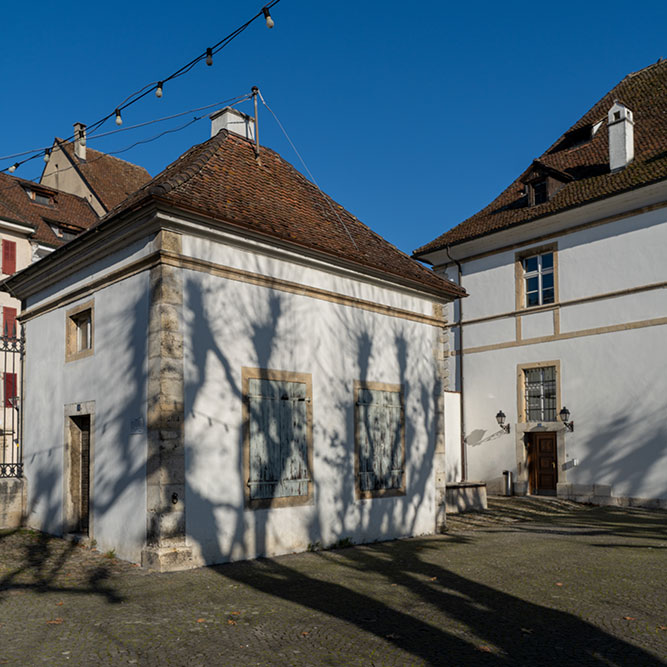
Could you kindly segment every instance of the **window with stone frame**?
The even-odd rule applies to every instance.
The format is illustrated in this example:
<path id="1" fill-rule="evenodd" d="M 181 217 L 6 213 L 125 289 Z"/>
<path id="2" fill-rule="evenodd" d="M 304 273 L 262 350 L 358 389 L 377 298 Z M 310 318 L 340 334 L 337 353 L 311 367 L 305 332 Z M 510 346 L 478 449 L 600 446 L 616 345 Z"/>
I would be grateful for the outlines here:
<path id="1" fill-rule="evenodd" d="M 257 369 L 243 369 L 245 424 L 246 429 L 244 459 L 246 494 L 246 505 L 253 509 L 296 505 L 309 502 L 312 492 L 312 383 L 310 375 L 280 371 Z"/>
<path id="2" fill-rule="evenodd" d="M 355 382 L 355 435 L 357 495 L 362 498 L 370 498 L 391 495 L 403 495 L 405 491 L 405 434 L 403 389 L 401 385 L 365 382 Z"/>
<path id="3" fill-rule="evenodd" d="M 547 245 L 515 253 L 515 279 L 516 309 L 521 310 L 556 304 L 558 300 L 558 258 L 557 244 Z"/>
<path id="4" fill-rule="evenodd" d="M 94 354 L 94 306 L 93 302 L 89 302 L 69 310 L 66 314 L 66 361 L 72 361 Z"/>
<path id="5" fill-rule="evenodd" d="M 524 398 L 526 421 L 531 422 L 552 422 L 557 420 L 557 378 L 555 366 L 524 368 Z"/>

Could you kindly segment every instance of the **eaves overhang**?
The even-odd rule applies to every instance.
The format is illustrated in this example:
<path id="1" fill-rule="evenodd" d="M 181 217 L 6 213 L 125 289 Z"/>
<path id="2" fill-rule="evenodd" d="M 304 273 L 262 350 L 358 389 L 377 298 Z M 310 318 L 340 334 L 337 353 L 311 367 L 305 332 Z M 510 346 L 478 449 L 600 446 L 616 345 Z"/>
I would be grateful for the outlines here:
<path id="1" fill-rule="evenodd" d="M 29 235 L 36 231 L 36 226 L 23 222 L 7 218 L 3 216 L 4 217 L 0 217 L 0 228 L 19 233 Z"/>
<path id="2" fill-rule="evenodd" d="M 603 224 L 658 208 L 667 207 L 667 179 L 661 179 L 639 188 L 633 188 L 611 196 L 602 197 L 589 201 L 584 204 L 563 209 L 482 233 L 447 243 L 443 243 L 427 250 L 417 250 L 412 254 L 413 258 L 428 262 L 437 267 L 441 267 L 482 254 L 501 251 L 517 245 L 524 245 L 545 240 L 593 225 Z"/>
<path id="3" fill-rule="evenodd" d="M 208 217 L 200 212 L 163 201 L 157 196 L 149 193 L 130 208 L 103 219 L 96 225 L 40 260 L 9 277 L 0 283 L 0 290 L 8 291 L 20 298 L 24 299 L 121 248 L 162 228 L 168 228 L 183 232 L 192 231 L 191 222 L 199 223 L 201 234 L 202 227 L 229 234 L 240 244 L 247 240 L 261 245 L 264 251 L 283 253 L 294 261 L 312 262 L 317 262 L 322 269 L 326 264 L 327 270 L 355 274 L 411 294 L 448 301 L 468 295 L 464 289 L 442 278 L 441 288 L 387 272 L 289 241 L 267 235 L 229 221 Z"/>
<path id="4" fill-rule="evenodd" d="M 654 206 L 662 201 L 667 203 L 667 179 L 661 178 L 646 184 L 639 188 L 633 187 L 620 192 L 591 199 L 583 203 L 562 208 L 557 211 L 551 211 L 495 229 L 487 230 L 448 242 L 446 239 L 432 247 L 423 246 L 412 253 L 412 258 L 435 265 L 443 265 L 442 254 L 454 251 L 455 259 L 460 260 L 480 251 L 479 245 L 500 248 L 507 243 L 506 236 L 521 237 L 528 244 L 532 236 L 544 233 L 544 229 L 552 226 L 563 232 L 576 225 L 582 217 L 588 222 L 609 217 L 614 209 L 620 214 L 632 215 L 633 210 L 640 210 L 642 206 Z"/>

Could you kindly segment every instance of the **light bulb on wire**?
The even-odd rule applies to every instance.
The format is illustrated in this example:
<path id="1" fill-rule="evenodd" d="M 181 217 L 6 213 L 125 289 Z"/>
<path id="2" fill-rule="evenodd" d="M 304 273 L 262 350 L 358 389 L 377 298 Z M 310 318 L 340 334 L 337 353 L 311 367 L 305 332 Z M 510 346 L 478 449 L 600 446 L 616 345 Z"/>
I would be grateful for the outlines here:
<path id="1" fill-rule="evenodd" d="M 122 125 L 122 120 L 121 113 L 119 109 L 116 109 L 115 112 L 115 121 L 118 126 Z"/>
<path id="2" fill-rule="evenodd" d="M 45 163 L 48 163 L 50 159 L 50 152 L 47 148 L 47 150 L 45 150 L 43 159 Z"/>
<path id="3" fill-rule="evenodd" d="M 157 98 L 162 98 L 163 94 L 163 82 L 159 81 L 156 89 L 155 94 Z"/>
<path id="4" fill-rule="evenodd" d="M 264 7 L 262 10 L 263 13 L 265 18 L 267 27 L 270 29 L 274 27 L 275 23 L 270 14 L 268 7 Z"/>
<path id="5" fill-rule="evenodd" d="M 17 167 L 19 166 L 18 163 L 15 163 L 8 168 L 8 170 L 10 173 L 14 173 Z"/>
<path id="6" fill-rule="evenodd" d="M 213 55 L 212 48 L 207 48 L 206 51 L 206 62 L 207 66 L 212 66 L 213 62 Z"/>

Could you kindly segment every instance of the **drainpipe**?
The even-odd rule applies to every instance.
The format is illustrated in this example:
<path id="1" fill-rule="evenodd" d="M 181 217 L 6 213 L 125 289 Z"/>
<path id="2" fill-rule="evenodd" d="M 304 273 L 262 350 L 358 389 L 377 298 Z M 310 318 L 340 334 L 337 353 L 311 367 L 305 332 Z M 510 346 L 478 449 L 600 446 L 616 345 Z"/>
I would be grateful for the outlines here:
<path id="1" fill-rule="evenodd" d="M 458 326 L 459 338 L 459 356 L 458 369 L 460 393 L 460 417 L 461 439 L 461 450 L 462 482 L 466 481 L 467 477 L 467 455 L 465 439 L 464 400 L 464 385 L 463 362 L 463 332 L 462 323 L 463 319 L 462 308 L 462 300 L 459 296 L 458 300 L 459 310 L 458 320 L 455 324 Z M 458 272 L 458 276 L 457 281 L 459 286 L 462 286 L 462 268 L 459 261 L 451 257 L 449 250 L 449 246 L 445 246 L 445 251 L 450 260 L 456 264 Z"/>

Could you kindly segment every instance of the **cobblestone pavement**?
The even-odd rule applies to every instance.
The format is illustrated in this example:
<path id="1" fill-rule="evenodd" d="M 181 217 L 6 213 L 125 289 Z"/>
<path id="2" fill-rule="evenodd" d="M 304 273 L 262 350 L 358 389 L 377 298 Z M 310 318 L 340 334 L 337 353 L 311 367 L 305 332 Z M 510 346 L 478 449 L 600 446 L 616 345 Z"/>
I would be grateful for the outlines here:
<path id="1" fill-rule="evenodd" d="M 143 665 L 614 665 L 650 666 L 667 664 L 667 512 L 591 507 L 555 500 L 521 499 L 491 499 L 488 512 L 450 517 L 448 534 L 226 565 L 172 574 L 155 574 L 62 540 L 27 531 L 0 534 L 0 664 Z"/>

